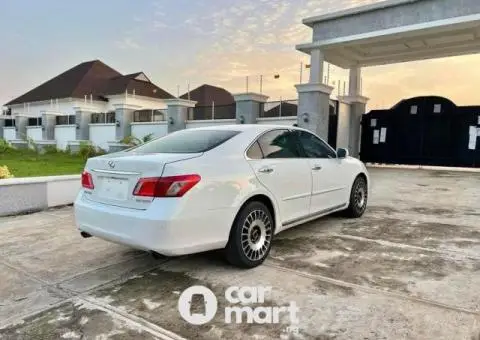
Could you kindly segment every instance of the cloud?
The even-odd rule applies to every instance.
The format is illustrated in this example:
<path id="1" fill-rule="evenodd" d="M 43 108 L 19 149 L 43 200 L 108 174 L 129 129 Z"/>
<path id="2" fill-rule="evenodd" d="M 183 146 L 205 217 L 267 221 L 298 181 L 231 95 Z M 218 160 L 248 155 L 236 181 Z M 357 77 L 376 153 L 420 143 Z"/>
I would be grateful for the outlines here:
<path id="1" fill-rule="evenodd" d="M 115 46 L 118 48 L 126 50 L 137 50 L 142 48 L 141 45 L 132 38 L 130 37 L 125 37 L 115 42 Z"/>

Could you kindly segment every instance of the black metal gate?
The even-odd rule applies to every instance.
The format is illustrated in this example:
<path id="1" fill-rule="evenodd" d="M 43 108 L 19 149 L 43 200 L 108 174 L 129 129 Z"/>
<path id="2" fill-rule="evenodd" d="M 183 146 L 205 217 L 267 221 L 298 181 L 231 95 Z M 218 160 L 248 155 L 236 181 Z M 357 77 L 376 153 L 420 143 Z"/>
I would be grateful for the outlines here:
<path id="1" fill-rule="evenodd" d="M 365 115 L 362 120 L 362 126 L 361 159 L 366 162 L 395 164 L 480 167 L 480 106 L 458 107 L 448 99 L 435 96 L 427 97 L 419 97 L 403 100 L 389 110 L 374 110 Z"/>

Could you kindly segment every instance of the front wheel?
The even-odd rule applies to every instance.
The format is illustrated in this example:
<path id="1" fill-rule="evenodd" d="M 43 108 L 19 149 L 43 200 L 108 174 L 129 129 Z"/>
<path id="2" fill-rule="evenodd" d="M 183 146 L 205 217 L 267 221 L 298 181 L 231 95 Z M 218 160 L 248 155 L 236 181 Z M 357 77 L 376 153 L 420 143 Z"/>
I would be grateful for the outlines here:
<path id="1" fill-rule="evenodd" d="M 358 176 L 353 183 L 350 196 L 349 205 L 345 212 L 348 217 L 354 218 L 358 218 L 362 216 L 366 210 L 368 198 L 368 186 L 366 181 L 363 176 Z"/>
<path id="2" fill-rule="evenodd" d="M 270 211 L 263 203 L 254 201 L 247 204 L 239 213 L 232 227 L 229 240 L 225 250 L 227 261 L 231 264 L 243 268 L 252 268 L 262 264 L 270 252 L 274 229 L 274 222 Z"/>

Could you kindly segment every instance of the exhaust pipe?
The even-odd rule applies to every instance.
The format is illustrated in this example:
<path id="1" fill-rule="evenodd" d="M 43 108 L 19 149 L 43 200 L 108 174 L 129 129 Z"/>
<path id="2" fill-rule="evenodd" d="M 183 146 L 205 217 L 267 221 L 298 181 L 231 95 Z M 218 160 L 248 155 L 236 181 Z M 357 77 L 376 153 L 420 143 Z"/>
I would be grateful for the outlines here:
<path id="1" fill-rule="evenodd" d="M 86 232 L 83 231 L 80 233 L 83 238 L 88 238 L 92 237 L 92 235 Z"/>

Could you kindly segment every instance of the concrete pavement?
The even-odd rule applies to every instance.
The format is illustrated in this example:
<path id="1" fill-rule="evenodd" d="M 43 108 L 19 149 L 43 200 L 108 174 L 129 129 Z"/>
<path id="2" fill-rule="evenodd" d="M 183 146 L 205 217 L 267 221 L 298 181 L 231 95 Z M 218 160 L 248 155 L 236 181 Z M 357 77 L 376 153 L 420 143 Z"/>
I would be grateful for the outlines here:
<path id="1" fill-rule="evenodd" d="M 156 260 L 141 252 L 93 238 L 83 240 L 74 228 L 71 207 L 27 215 L 0 219 L 0 339 L 194 339 L 270 339 L 274 338 L 325 339 L 467 339 L 480 335 L 480 298 L 478 292 L 480 285 L 480 174 L 442 171 L 395 169 L 371 169 L 372 189 L 369 208 L 364 218 L 353 220 L 332 216 L 281 233 L 275 240 L 270 258 L 263 266 L 247 271 L 230 267 L 225 264 L 219 252 Z M 222 309 L 228 305 L 224 295 L 226 287 L 233 286 L 272 286 L 272 293 L 264 304 L 268 306 L 283 306 L 294 300 L 298 307 L 299 324 L 288 335 L 289 319 L 284 317 L 278 325 L 238 324 L 225 324 Z M 200 326 L 190 325 L 180 317 L 177 307 L 179 294 L 185 289 L 196 284 L 207 286 L 217 295 L 220 311 L 210 323 Z"/>

